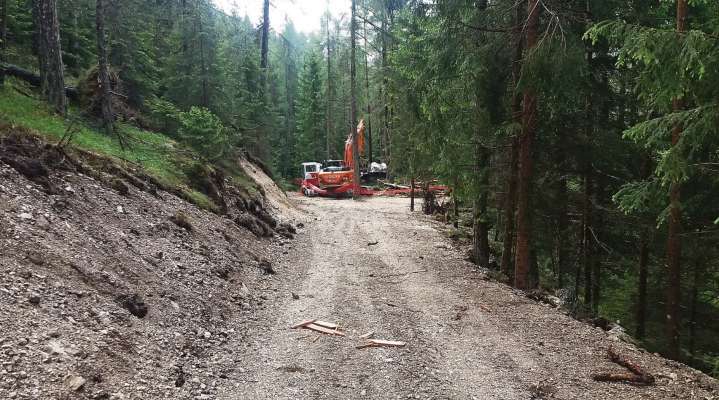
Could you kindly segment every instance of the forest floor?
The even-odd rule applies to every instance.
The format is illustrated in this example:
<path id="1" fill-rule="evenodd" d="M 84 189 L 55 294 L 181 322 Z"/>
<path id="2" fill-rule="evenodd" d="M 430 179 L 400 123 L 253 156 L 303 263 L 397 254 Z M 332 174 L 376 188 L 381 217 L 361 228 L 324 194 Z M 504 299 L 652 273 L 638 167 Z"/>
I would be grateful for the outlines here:
<path id="1" fill-rule="evenodd" d="M 371 198 L 358 202 L 294 196 L 295 202 L 311 216 L 303 234 L 278 264 L 277 275 L 256 283 L 257 289 L 267 293 L 266 306 L 250 321 L 245 338 L 251 338 L 242 354 L 246 372 L 234 383 L 235 388 L 222 391 L 222 398 L 295 399 L 339 398 L 344 399 L 612 399 L 712 399 L 719 395 L 716 381 L 690 368 L 639 349 L 547 305 L 530 300 L 525 295 L 499 283 L 488 280 L 485 272 L 468 263 L 441 231 L 444 226 L 427 217 L 409 212 L 407 198 Z M 590 377 L 597 372 L 627 372 L 607 359 L 607 349 L 612 346 L 656 376 L 657 384 L 648 387 L 596 382 Z M 291 331 L 290 326 L 307 319 L 318 319 L 339 324 L 347 337 L 329 336 L 303 329 Z M 359 336 L 374 331 L 374 338 L 405 341 L 405 348 L 355 348 L 364 341 Z"/>

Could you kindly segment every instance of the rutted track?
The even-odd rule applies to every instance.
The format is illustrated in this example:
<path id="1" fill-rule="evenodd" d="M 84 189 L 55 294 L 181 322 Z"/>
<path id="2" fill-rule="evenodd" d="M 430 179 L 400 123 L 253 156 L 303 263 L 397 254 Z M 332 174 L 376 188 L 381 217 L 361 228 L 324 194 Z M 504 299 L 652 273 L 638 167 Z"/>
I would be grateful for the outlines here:
<path id="1" fill-rule="evenodd" d="M 408 213 L 406 199 L 374 198 L 361 201 L 295 198 L 310 213 L 310 222 L 277 267 L 278 275 L 258 282 L 267 294 L 268 304 L 247 327 L 246 338 L 253 338 L 236 357 L 246 366 L 242 373 L 232 377 L 235 388 L 223 392 L 227 398 L 290 399 L 420 398 L 425 399 L 510 399 L 555 398 L 559 399 L 714 398 L 717 382 L 691 369 L 612 340 L 603 332 L 576 321 L 558 311 L 536 303 L 502 285 L 484 279 L 484 274 L 462 259 L 428 219 Z M 654 388 L 593 382 L 590 373 L 618 368 L 604 359 L 607 348 L 611 343 L 658 375 L 660 380 Z M 330 337 L 303 330 L 289 330 L 291 324 L 310 317 L 339 323 L 347 332 L 347 338 Z M 378 338 L 402 340 L 409 344 L 403 349 L 356 349 L 360 335 L 373 330 Z M 292 293 L 299 294 L 300 300 L 293 300 Z"/>

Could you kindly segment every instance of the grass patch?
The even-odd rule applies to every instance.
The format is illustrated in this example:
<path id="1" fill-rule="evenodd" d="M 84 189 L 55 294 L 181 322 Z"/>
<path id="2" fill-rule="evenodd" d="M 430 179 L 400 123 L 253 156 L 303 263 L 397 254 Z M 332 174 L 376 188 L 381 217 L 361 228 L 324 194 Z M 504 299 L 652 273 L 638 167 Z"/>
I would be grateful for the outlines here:
<path id="1" fill-rule="evenodd" d="M 98 127 L 79 117 L 79 111 L 71 107 L 68 120 L 55 115 L 44 101 L 31 95 L 32 91 L 17 80 L 9 79 L 7 84 L 0 91 L 0 121 L 12 126 L 23 127 L 36 132 L 51 142 L 58 142 L 66 133 L 70 124 L 75 131 L 71 144 L 73 147 L 107 157 L 124 166 L 130 164 L 141 169 L 164 186 L 178 189 L 186 194 L 186 198 L 202 208 L 212 211 L 219 209 L 208 196 L 193 187 L 190 172 L 200 159 L 195 153 L 181 144 L 163 134 L 142 130 L 128 124 L 118 124 L 117 128 L 126 139 L 129 147 L 123 150 L 117 138 L 109 136 L 100 131 Z M 251 195 L 258 191 L 255 184 L 235 162 L 228 161 L 220 165 L 236 184 L 246 188 Z"/>

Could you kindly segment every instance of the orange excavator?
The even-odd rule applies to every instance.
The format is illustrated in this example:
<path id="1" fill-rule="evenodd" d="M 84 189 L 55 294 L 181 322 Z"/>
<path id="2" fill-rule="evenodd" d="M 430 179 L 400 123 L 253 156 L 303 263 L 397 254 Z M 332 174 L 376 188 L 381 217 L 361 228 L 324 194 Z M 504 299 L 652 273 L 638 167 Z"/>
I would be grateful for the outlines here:
<path id="1" fill-rule="evenodd" d="M 325 165 L 315 162 L 302 163 L 303 171 L 303 177 L 301 185 L 301 192 L 307 196 L 319 196 L 334 197 L 351 196 L 355 189 L 353 163 L 353 139 L 357 138 L 360 155 L 362 154 L 365 144 L 365 125 L 363 119 L 359 124 L 357 128 L 356 136 L 350 133 L 345 143 L 344 156 L 344 160 L 329 160 L 325 162 Z M 357 182 L 357 185 L 364 194 L 370 194 L 370 192 L 366 193 Z"/>

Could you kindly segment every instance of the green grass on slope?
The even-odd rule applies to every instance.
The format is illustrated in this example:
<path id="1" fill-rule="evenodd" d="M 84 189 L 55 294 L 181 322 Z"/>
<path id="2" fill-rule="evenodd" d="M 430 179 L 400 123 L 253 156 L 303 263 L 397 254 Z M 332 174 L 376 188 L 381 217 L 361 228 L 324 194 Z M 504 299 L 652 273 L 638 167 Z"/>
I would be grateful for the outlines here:
<path id="1" fill-rule="evenodd" d="M 131 163 L 141 167 L 144 171 L 166 186 L 180 189 L 197 205 L 206 209 L 215 210 L 216 206 L 204 193 L 192 188 L 192 180 L 187 171 L 191 171 L 199 158 L 194 153 L 175 141 L 162 134 L 142 130 L 129 125 L 122 124 L 117 126 L 131 146 L 123 151 L 116 137 L 110 137 L 77 116 L 77 111 L 71 109 L 68 121 L 52 113 L 46 103 L 37 98 L 20 93 L 13 85 L 12 81 L 0 90 L 0 122 L 29 129 L 51 141 L 59 141 L 67 132 L 68 126 L 72 125 L 75 132 L 71 143 L 74 147 L 112 158 L 121 165 Z M 227 171 L 235 182 L 254 193 L 254 185 L 238 166 Z M 31 93 L 28 89 L 22 87 L 21 92 Z"/>

